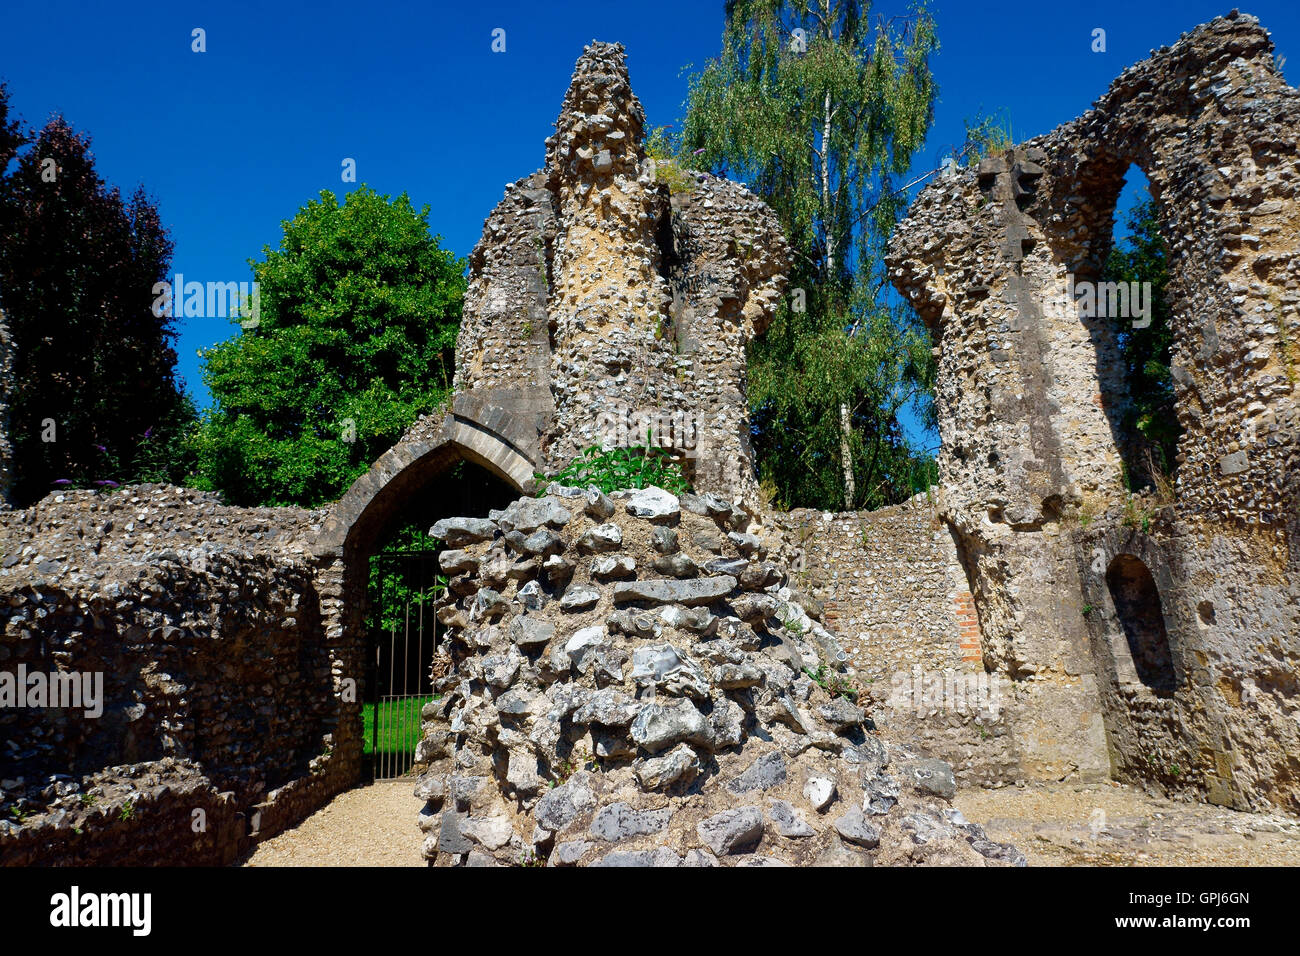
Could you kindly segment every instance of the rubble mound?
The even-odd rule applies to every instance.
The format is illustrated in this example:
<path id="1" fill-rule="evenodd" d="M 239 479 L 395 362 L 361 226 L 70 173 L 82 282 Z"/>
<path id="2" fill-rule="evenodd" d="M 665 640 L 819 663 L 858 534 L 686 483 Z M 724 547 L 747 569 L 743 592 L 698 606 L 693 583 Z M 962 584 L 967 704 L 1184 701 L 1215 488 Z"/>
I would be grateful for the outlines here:
<path id="1" fill-rule="evenodd" d="M 851 694 L 836 638 L 806 614 L 758 535 L 753 514 L 715 495 L 678 497 L 657 488 L 614 493 L 550 485 L 542 498 L 523 497 L 485 519 L 445 518 L 430 532 L 449 547 L 439 555 L 450 593 L 437 614 L 447 630 L 434 666 L 438 698 L 425 706 L 416 796 L 427 801 L 419 816 L 425 857 L 436 865 L 838 865 L 907 864 L 1022 865 L 1025 857 L 1009 845 L 992 842 L 948 803 L 955 790 L 951 767 L 880 739 Z"/>

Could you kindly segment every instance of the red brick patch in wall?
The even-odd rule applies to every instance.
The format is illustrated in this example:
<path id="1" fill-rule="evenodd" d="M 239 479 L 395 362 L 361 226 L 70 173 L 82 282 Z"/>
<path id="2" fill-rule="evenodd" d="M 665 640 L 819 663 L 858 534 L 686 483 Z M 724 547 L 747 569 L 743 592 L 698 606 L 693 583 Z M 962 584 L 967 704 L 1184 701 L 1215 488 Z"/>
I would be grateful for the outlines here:
<path id="1" fill-rule="evenodd" d="M 982 652 L 978 620 L 972 596 L 968 591 L 958 592 L 954 600 L 955 610 L 959 628 L 959 645 L 963 662 L 975 662 L 982 661 Z"/>

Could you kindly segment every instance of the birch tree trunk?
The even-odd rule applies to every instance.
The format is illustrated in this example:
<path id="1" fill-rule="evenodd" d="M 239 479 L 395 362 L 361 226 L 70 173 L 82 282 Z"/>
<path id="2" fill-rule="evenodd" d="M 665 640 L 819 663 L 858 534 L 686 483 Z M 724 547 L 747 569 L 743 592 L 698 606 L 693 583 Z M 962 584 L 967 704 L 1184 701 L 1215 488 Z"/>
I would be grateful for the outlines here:
<path id="1" fill-rule="evenodd" d="M 829 161 L 832 126 L 832 99 L 828 90 L 824 98 L 824 106 L 821 151 L 821 171 L 822 215 L 826 230 L 826 253 L 827 281 L 832 282 L 835 270 L 837 250 L 834 232 L 834 218 L 831 206 Z M 841 438 L 840 442 L 841 464 L 844 483 L 845 510 L 852 510 L 856 494 L 853 466 L 851 438 L 851 417 L 848 403 L 839 404 Z"/>

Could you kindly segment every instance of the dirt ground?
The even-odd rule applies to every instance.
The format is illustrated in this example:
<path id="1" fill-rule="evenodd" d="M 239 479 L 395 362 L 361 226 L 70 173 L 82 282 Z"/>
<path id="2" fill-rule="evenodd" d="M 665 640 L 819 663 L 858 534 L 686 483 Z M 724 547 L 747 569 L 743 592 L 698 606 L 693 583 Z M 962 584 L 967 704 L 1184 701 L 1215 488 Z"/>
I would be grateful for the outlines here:
<path id="1" fill-rule="evenodd" d="M 1207 805 L 1175 802 L 1148 795 L 1133 786 L 1113 784 L 1086 785 L 1032 784 L 1019 788 L 959 791 L 954 803 L 970 821 L 982 824 L 993 840 L 1013 842 L 1026 854 L 1029 866 L 1300 866 L 1300 819 L 1281 813 L 1245 813 Z"/>

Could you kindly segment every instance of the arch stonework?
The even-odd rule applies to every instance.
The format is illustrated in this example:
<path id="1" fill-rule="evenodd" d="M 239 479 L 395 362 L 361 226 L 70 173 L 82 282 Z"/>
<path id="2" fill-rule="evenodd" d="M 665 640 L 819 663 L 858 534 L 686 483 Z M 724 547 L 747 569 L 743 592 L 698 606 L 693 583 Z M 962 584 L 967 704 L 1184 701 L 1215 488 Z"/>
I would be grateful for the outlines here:
<path id="1" fill-rule="evenodd" d="M 490 471 L 523 494 L 531 490 L 538 461 L 537 438 L 526 417 L 513 416 L 508 408 L 474 397 L 457 397 L 447 415 L 423 418 L 371 466 L 330 510 L 317 541 L 317 554 L 342 556 L 355 548 L 368 548 L 385 523 L 404 501 L 431 477 L 463 458 Z"/>
<path id="2" fill-rule="evenodd" d="M 895 235 L 888 259 L 892 280 L 933 330 L 939 349 L 938 397 L 944 518 L 968 546 L 986 667 L 1014 678 L 1023 690 L 1017 730 L 1030 775 L 1117 774 L 1242 808 L 1272 803 L 1300 809 L 1300 727 L 1292 716 L 1300 706 L 1300 431 L 1294 384 L 1300 356 L 1300 262 L 1297 258 L 1300 96 L 1276 71 L 1269 34 L 1251 17 L 1233 14 L 1197 28 L 1123 73 L 1084 116 L 926 187 Z M 1168 249 L 1174 392 L 1181 433 L 1173 499 L 1129 494 L 1121 465 L 1127 437 L 1120 426 L 1128 405 L 1113 319 L 1082 316 L 1070 293 L 1098 276 L 1110 246 L 1115 204 L 1128 166 L 1141 167 L 1152 187 Z M 1118 553 L 1134 553 L 1151 569 L 1163 601 L 1165 630 L 1187 665 L 1187 678 L 1166 701 L 1120 687 L 1109 652 L 1119 625 L 1108 608 L 1105 568 Z"/>

